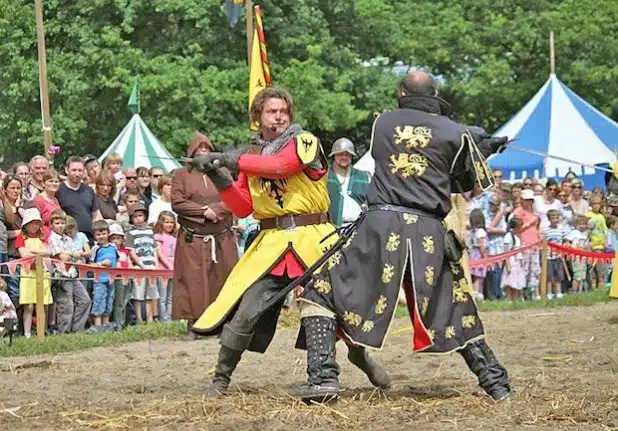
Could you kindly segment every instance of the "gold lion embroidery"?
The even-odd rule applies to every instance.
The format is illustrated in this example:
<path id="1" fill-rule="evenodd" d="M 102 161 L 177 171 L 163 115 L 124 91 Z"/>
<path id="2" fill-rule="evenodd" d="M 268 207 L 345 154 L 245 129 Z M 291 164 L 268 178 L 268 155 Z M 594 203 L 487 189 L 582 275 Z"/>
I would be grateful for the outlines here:
<path id="1" fill-rule="evenodd" d="M 371 331 L 374 327 L 374 322 L 368 320 L 364 322 L 362 326 L 362 330 L 363 332 L 367 332 Z"/>
<path id="2" fill-rule="evenodd" d="M 463 303 L 468 301 L 468 296 L 465 287 L 467 283 L 462 286 L 460 282 L 454 281 L 453 284 L 453 302 L 458 303 Z M 464 283 L 465 283 L 465 279 L 462 279 Z"/>
<path id="3" fill-rule="evenodd" d="M 383 314 L 385 310 L 387 307 L 387 299 L 384 295 L 380 295 L 376 304 L 375 309 L 375 313 L 378 314 Z"/>
<path id="4" fill-rule="evenodd" d="M 427 266 L 425 269 L 425 279 L 427 284 L 429 285 L 433 285 L 434 279 L 434 274 L 435 270 L 433 266 Z"/>
<path id="5" fill-rule="evenodd" d="M 476 321 L 476 316 L 472 315 L 465 315 L 463 316 L 462 317 L 462 327 L 465 328 L 471 328 L 475 325 Z"/>
<path id="6" fill-rule="evenodd" d="M 358 232 L 354 231 L 343 246 L 344 249 L 347 249 L 349 247 L 357 233 Z"/>
<path id="7" fill-rule="evenodd" d="M 399 145 L 404 144 L 406 148 L 410 149 L 415 148 L 425 148 L 430 144 L 432 137 L 432 133 L 431 129 L 424 127 L 415 127 L 407 125 L 402 128 L 401 126 L 396 126 L 393 137 L 395 144 Z"/>
<path id="8" fill-rule="evenodd" d="M 421 315 L 423 318 L 426 314 L 428 309 L 429 303 L 429 299 L 428 297 L 424 297 L 423 300 L 421 311 Z"/>
<path id="9" fill-rule="evenodd" d="M 342 255 L 341 252 L 338 251 L 332 255 L 328 260 L 328 267 L 329 271 L 331 269 L 340 263 Z"/>
<path id="10" fill-rule="evenodd" d="M 430 339 L 432 343 L 434 343 L 435 335 L 435 330 L 433 329 L 427 329 L 427 331 L 426 332 Z"/>
<path id="11" fill-rule="evenodd" d="M 403 216 L 403 218 L 406 224 L 412 224 L 417 222 L 418 220 L 418 215 L 414 214 L 404 213 Z"/>
<path id="12" fill-rule="evenodd" d="M 434 254 L 435 250 L 435 246 L 433 237 L 431 236 L 424 236 L 422 245 L 425 252 L 429 254 Z"/>
<path id="13" fill-rule="evenodd" d="M 384 268 L 383 266 L 382 279 L 383 283 L 390 283 L 394 274 L 394 266 L 388 263 L 385 263 Z"/>
<path id="14" fill-rule="evenodd" d="M 353 312 L 347 311 L 345 311 L 343 319 L 346 323 L 352 326 L 359 326 L 362 322 L 362 320 L 361 316 Z"/>
<path id="15" fill-rule="evenodd" d="M 317 291 L 322 294 L 326 294 L 330 293 L 331 289 L 331 285 L 328 281 L 321 279 L 319 279 L 315 281 L 314 285 Z"/>
<path id="16" fill-rule="evenodd" d="M 390 156 L 391 163 L 389 165 L 392 174 L 399 173 L 404 179 L 412 175 L 419 177 L 424 174 L 428 166 L 428 162 L 425 156 L 418 154 L 411 154 L 399 153 L 396 157 L 394 154 Z"/>
<path id="17" fill-rule="evenodd" d="M 445 337 L 446 339 L 450 339 L 454 337 L 455 335 L 455 330 L 454 326 L 447 326 L 445 330 Z"/>
<path id="18" fill-rule="evenodd" d="M 389 251 L 393 252 L 397 250 L 397 249 L 400 244 L 400 235 L 393 232 L 389 236 L 386 246 L 386 250 Z"/>
<path id="19" fill-rule="evenodd" d="M 460 266 L 456 263 L 450 262 L 451 271 L 453 275 L 459 275 L 460 273 Z"/>
<path id="20" fill-rule="evenodd" d="M 485 172 L 483 164 L 479 161 L 476 161 L 475 164 L 476 169 L 476 173 L 478 177 L 478 179 L 482 181 L 486 179 Z"/>

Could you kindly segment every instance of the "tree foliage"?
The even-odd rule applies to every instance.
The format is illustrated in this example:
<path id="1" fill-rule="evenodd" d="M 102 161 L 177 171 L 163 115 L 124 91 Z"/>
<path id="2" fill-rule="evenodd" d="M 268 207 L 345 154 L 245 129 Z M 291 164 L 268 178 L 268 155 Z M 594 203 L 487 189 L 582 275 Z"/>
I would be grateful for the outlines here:
<path id="1" fill-rule="evenodd" d="M 548 34 L 552 28 L 556 33 L 557 71 L 563 81 L 608 115 L 618 116 L 617 67 L 618 2 L 611 0 L 524 0 L 514 3 L 507 0 L 359 0 L 342 2 L 333 0 L 263 0 L 262 8 L 274 83 L 290 88 L 298 105 L 298 121 L 321 137 L 327 147 L 335 139 L 345 134 L 363 147 L 368 143 L 373 112 L 393 108 L 397 76 L 392 69 L 421 68 L 439 76 L 444 85 L 440 94 L 452 103 L 458 119 L 494 130 L 511 116 L 536 92 L 549 75 Z M 230 29 L 220 0 L 46 0 L 45 5 L 46 40 L 54 143 L 63 147 L 63 155 L 103 152 L 130 118 L 126 105 L 133 76 L 140 76 L 142 116 L 151 129 L 174 154 L 181 155 L 192 132 L 198 128 L 223 146 L 248 141 L 246 39 L 243 22 Z M 42 142 L 34 6 L 32 1 L 0 0 L 0 148 L 7 157 L 20 160 L 42 151 Z"/>

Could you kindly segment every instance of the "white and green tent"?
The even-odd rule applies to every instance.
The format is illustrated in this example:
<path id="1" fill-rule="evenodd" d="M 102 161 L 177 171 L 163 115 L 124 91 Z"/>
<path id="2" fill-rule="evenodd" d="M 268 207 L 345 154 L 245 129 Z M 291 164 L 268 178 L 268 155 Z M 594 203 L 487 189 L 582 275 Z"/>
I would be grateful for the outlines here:
<path id="1" fill-rule="evenodd" d="M 118 136 L 99 158 L 100 163 L 111 153 L 118 153 L 123 159 L 123 168 L 128 167 L 138 167 L 143 166 L 149 168 L 155 166 L 162 167 L 167 173 L 181 166 L 154 135 L 140 117 L 140 109 L 138 83 L 136 78 L 131 94 L 128 105 L 130 110 L 133 112 L 133 116 L 129 122 Z"/>

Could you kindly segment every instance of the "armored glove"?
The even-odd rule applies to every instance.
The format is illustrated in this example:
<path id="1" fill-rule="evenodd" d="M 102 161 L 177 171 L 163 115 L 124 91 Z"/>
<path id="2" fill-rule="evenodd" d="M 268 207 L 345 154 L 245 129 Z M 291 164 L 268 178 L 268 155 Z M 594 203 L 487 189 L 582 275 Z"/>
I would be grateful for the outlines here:
<path id="1" fill-rule="evenodd" d="M 233 153 L 224 153 L 212 152 L 202 156 L 194 157 L 190 163 L 190 167 L 206 174 L 220 167 L 226 167 L 233 171 L 238 171 L 238 159 L 241 154 Z"/>
<path id="2" fill-rule="evenodd" d="M 508 137 L 486 137 L 480 141 L 478 145 L 479 149 L 484 155 L 486 151 L 490 151 L 488 155 L 493 154 L 498 154 L 502 152 L 506 149 L 508 141 L 509 141 Z"/>

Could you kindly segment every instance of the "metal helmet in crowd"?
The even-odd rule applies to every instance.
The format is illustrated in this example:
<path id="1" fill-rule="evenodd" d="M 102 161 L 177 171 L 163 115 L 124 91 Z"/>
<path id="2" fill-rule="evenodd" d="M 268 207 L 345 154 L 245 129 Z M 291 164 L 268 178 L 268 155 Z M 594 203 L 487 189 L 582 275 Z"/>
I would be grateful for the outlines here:
<path id="1" fill-rule="evenodd" d="M 355 147 L 353 143 L 350 139 L 346 138 L 338 138 L 334 143 L 330 152 L 329 157 L 333 157 L 334 155 L 339 154 L 346 152 L 350 154 L 354 157 L 358 157 L 355 151 Z"/>

